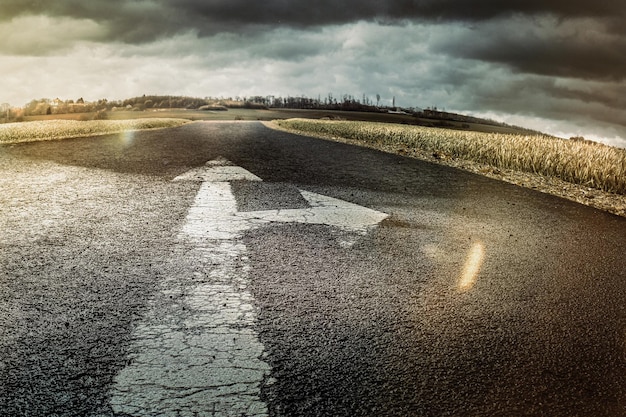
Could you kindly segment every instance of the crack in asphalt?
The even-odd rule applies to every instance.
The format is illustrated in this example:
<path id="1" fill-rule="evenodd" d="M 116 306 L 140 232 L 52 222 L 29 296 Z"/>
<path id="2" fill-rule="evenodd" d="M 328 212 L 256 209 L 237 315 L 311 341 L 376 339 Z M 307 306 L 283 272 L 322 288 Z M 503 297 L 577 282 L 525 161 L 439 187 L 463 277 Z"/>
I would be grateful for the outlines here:
<path id="1" fill-rule="evenodd" d="M 270 371 L 269 365 L 261 359 L 263 347 L 254 328 L 256 319 L 253 297 L 247 289 L 249 268 L 246 246 L 239 242 L 241 225 L 227 225 L 216 233 L 207 234 L 207 224 L 221 219 L 215 204 L 235 210 L 236 203 L 228 187 L 221 187 L 219 200 L 207 199 L 206 188 L 201 188 L 189 212 L 185 226 L 179 236 L 180 244 L 171 261 L 193 265 L 193 270 L 169 277 L 162 282 L 161 290 L 151 301 L 146 315 L 134 330 L 132 344 L 129 352 L 130 364 L 116 376 L 110 402 L 115 413 L 131 416 L 153 413 L 169 416 L 195 416 L 200 410 L 211 411 L 211 415 L 261 417 L 269 415 L 267 406 L 260 398 L 261 387 Z"/>

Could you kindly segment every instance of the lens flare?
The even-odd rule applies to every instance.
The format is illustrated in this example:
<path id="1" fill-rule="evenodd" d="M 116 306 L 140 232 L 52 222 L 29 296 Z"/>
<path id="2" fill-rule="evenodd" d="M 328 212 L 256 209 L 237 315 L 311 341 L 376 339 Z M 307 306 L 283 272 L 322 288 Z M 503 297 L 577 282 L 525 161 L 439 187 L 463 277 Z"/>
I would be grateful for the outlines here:
<path id="1" fill-rule="evenodd" d="M 464 266 L 463 272 L 458 284 L 459 290 L 464 291 L 470 290 L 475 284 L 484 259 L 484 245 L 480 242 L 475 242 L 471 248 Z"/>
<path id="2" fill-rule="evenodd" d="M 126 148 L 132 145 L 134 141 L 135 131 L 131 130 L 127 130 L 120 133 L 120 139 L 124 147 Z"/>

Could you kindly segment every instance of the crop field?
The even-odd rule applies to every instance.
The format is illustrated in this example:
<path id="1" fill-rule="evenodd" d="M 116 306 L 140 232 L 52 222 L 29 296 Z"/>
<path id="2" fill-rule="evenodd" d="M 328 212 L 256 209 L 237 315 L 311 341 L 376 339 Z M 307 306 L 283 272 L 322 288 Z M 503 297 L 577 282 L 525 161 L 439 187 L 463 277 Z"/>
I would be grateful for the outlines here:
<path id="1" fill-rule="evenodd" d="M 268 121 L 280 119 L 303 118 L 376 122 L 451 128 L 460 130 L 499 133 L 525 134 L 522 128 L 478 123 L 465 123 L 454 121 L 422 118 L 406 114 L 393 114 L 381 112 L 374 112 L 310 109 L 295 109 L 277 108 L 261 109 L 231 108 L 225 111 L 206 111 L 190 109 L 152 109 L 141 111 L 119 110 L 106 112 L 106 118 L 110 120 L 140 119 L 149 118 L 180 118 L 195 121 L 229 120 L 258 121 Z M 55 120 L 59 119 L 84 121 L 94 119 L 95 113 L 75 113 L 27 116 L 23 120 L 30 121 Z"/>
<path id="2" fill-rule="evenodd" d="M 15 123 L 0 124 L 0 143 L 11 143 L 61 139 L 77 137 L 82 137 L 117 133 L 125 131 L 161 128 L 180 126 L 189 120 L 162 118 L 151 118 L 149 119 L 121 120 L 95 120 L 87 121 L 65 120 L 49 120 Z"/>
<path id="3" fill-rule="evenodd" d="M 504 169 L 510 169 L 559 178 L 568 182 L 595 188 L 612 193 L 626 194 L 626 150 L 602 145 L 538 135 L 533 136 L 475 132 L 382 123 L 339 121 L 325 121 L 301 119 L 275 120 L 280 127 L 299 131 L 346 138 L 367 143 L 378 143 L 416 148 L 448 157 L 481 163 Z"/>
<path id="4" fill-rule="evenodd" d="M 205 111 L 189 109 L 152 109 L 143 111 L 129 111 L 125 110 L 107 111 L 106 116 L 108 120 L 123 120 L 157 118 L 172 118 L 185 119 L 193 121 L 233 120 L 270 120 L 282 118 L 289 118 L 302 117 L 301 114 L 294 111 L 284 110 L 246 109 L 230 109 L 226 111 Z M 56 120 L 62 119 L 69 120 L 90 120 L 94 118 L 95 113 L 74 113 L 45 115 L 27 116 L 24 121 L 33 121 Z"/>

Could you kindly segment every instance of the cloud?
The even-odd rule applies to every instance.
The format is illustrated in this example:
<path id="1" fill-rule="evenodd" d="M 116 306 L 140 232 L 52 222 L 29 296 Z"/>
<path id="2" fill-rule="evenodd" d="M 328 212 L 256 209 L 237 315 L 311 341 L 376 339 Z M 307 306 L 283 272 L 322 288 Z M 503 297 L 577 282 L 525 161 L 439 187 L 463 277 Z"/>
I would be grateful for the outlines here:
<path id="1" fill-rule="evenodd" d="M 9 39 L 0 43 L 0 51 L 15 54 L 48 54 L 87 40 L 144 45 L 190 32 L 207 39 L 222 34 L 258 36 L 281 29 L 293 29 L 301 32 L 318 31 L 330 26 L 343 26 L 361 22 L 401 26 L 429 25 L 452 28 L 451 32 L 431 47 L 451 56 L 490 62 L 507 66 L 516 72 L 587 79 L 620 81 L 626 77 L 626 55 L 620 52 L 626 49 L 626 28 L 622 23 L 626 15 L 626 6 L 610 0 L 583 1 L 579 0 L 531 0 L 507 2 L 484 0 L 468 2 L 464 0 L 355 0 L 337 1 L 268 0 L 263 2 L 246 0 L 146 0 L 136 1 L 114 0 L 102 1 L 56 0 L 52 2 L 31 2 L 20 0 L 4 0 L 0 34 L 10 34 Z M 321 47 L 307 44 L 309 51 L 299 48 L 287 48 L 284 43 L 274 46 L 275 52 L 288 61 L 316 51 Z M 18 30 L 23 27 L 42 28 L 28 31 Z"/>
<path id="2" fill-rule="evenodd" d="M 43 15 L 28 15 L 18 17 L 6 22 L 0 22 L 0 53 L 15 55 L 44 55 L 56 53 L 69 47 L 78 39 L 82 42 L 100 40 L 105 36 L 105 30 L 93 20 L 85 19 L 78 20 L 65 17 L 51 17 Z"/>
<path id="3" fill-rule="evenodd" d="M 399 23 L 407 21 L 422 22 L 480 22 L 520 15 L 550 15 L 560 19 L 588 17 L 613 23 L 612 28 L 622 31 L 621 21 L 626 14 L 626 7 L 610 0 L 597 0 L 593 2 L 578 0 L 533 0 L 504 2 L 492 0 L 469 1 L 463 0 L 346 0 L 339 2 L 332 0 L 319 0 L 314 2 L 303 0 L 267 0 L 262 2 L 246 0 L 146 0 L 136 1 L 114 0 L 101 1 L 59 0 L 52 2 L 34 2 L 19 0 L 4 0 L 2 16 L 6 21 L 19 16 L 44 14 L 50 16 L 93 20 L 107 25 L 111 39 L 132 43 L 153 41 L 158 38 L 194 29 L 203 37 L 226 31 L 239 32 L 260 27 L 272 27 L 307 28 L 352 23 L 363 20 L 391 23 Z"/>
<path id="4" fill-rule="evenodd" d="M 626 36 L 609 32 L 603 23 L 589 18 L 580 18 L 565 20 L 560 20 L 552 16 L 516 16 L 511 18 L 488 22 L 473 26 L 456 26 L 446 38 L 441 39 L 432 47 L 453 56 L 503 64 L 518 72 L 574 78 L 621 81 L 626 75 L 626 56 L 621 51 L 626 50 Z"/>

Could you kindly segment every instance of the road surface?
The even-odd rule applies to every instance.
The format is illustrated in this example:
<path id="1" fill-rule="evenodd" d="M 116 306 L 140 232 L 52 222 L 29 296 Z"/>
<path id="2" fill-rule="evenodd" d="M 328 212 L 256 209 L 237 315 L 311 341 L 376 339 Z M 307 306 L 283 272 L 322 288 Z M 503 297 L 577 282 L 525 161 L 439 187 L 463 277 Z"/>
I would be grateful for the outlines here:
<path id="1" fill-rule="evenodd" d="M 572 202 L 450 168 L 357 147 L 273 131 L 256 122 L 199 122 L 172 129 L 0 147 L 0 415 L 5 416 L 545 416 L 626 416 L 626 220 Z"/>

